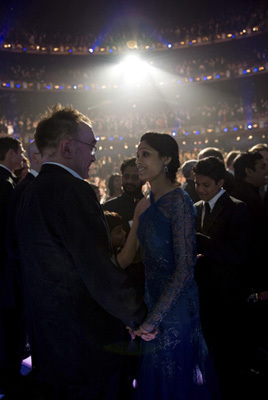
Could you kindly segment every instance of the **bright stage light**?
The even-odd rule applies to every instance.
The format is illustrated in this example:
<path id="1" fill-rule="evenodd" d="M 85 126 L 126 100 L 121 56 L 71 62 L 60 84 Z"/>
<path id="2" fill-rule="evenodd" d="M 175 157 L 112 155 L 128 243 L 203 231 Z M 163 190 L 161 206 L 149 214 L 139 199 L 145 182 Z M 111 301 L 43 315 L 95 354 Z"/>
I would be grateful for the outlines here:
<path id="1" fill-rule="evenodd" d="M 138 57 L 134 55 L 129 55 L 131 56 L 126 57 L 120 64 L 116 66 L 116 71 L 117 73 L 122 75 L 124 80 L 126 84 L 135 84 L 142 81 L 146 76 L 149 67 L 147 63 L 143 61 Z"/>

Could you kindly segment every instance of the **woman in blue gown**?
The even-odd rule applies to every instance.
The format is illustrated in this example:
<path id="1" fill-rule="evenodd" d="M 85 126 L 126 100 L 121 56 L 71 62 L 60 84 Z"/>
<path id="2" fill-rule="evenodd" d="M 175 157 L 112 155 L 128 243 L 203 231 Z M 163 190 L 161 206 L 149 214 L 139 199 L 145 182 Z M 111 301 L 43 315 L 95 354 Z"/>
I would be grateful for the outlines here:
<path id="1" fill-rule="evenodd" d="M 133 337 L 136 335 L 141 336 L 140 366 L 135 394 L 135 399 L 166 400 L 212 400 L 220 398 L 217 381 L 202 332 L 199 317 L 199 298 L 197 285 L 194 279 L 194 268 L 196 260 L 195 231 L 195 217 L 193 204 L 189 196 L 179 187 L 175 185 L 176 173 L 179 167 L 179 150 L 176 140 L 167 134 L 149 132 L 142 136 L 137 153 L 137 165 L 140 179 L 150 183 L 151 191 L 150 196 L 140 201 L 136 208 L 133 225 L 126 244 L 118 259 L 120 265 L 125 268 L 131 261 L 139 245 L 140 246 L 145 272 L 145 300 L 148 307 L 148 314 L 141 326 L 131 331 Z"/>

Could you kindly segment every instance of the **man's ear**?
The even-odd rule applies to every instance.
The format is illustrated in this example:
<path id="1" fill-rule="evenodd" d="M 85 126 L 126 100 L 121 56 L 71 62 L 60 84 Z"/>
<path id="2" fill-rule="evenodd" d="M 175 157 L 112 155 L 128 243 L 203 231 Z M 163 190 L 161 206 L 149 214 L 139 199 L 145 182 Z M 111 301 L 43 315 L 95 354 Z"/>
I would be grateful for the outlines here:
<path id="1" fill-rule="evenodd" d="M 251 177 L 254 172 L 251 168 L 247 167 L 246 166 L 245 171 L 247 177 Z"/>
<path id="2" fill-rule="evenodd" d="M 222 179 L 218 181 L 218 186 L 221 188 L 223 185 L 225 181 L 225 179 Z"/>
<path id="3" fill-rule="evenodd" d="M 70 143 L 70 141 L 66 139 L 67 140 L 62 140 L 60 143 L 60 151 L 63 157 L 69 159 L 70 159 L 72 155 L 72 151 Z"/>
<path id="4" fill-rule="evenodd" d="M 5 159 L 9 159 L 9 160 L 13 157 L 16 152 L 11 148 L 6 152 L 6 156 Z"/>

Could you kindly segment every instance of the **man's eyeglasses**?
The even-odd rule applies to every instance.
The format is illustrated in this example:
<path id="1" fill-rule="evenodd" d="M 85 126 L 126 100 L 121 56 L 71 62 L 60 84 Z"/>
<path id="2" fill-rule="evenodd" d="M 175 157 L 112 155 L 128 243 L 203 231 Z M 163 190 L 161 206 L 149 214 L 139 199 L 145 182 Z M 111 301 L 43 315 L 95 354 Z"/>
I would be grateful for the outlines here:
<path id="1" fill-rule="evenodd" d="M 88 146 L 91 148 L 91 155 L 95 155 L 96 151 L 97 151 L 97 147 L 89 143 L 76 139 L 70 139 L 70 141 L 74 141 L 79 142 Z"/>

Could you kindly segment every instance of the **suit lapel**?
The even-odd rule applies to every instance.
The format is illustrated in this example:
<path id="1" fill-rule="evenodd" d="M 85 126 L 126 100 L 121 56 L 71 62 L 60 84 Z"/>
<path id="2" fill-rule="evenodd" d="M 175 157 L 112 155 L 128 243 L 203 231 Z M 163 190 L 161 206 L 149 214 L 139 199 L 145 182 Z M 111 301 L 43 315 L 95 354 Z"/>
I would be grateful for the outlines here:
<path id="1" fill-rule="evenodd" d="M 199 202 L 195 204 L 197 210 L 196 221 L 196 230 L 197 232 L 201 232 L 202 213 L 202 209 L 203 205 L 202 201 L 199 201 Z"/>

